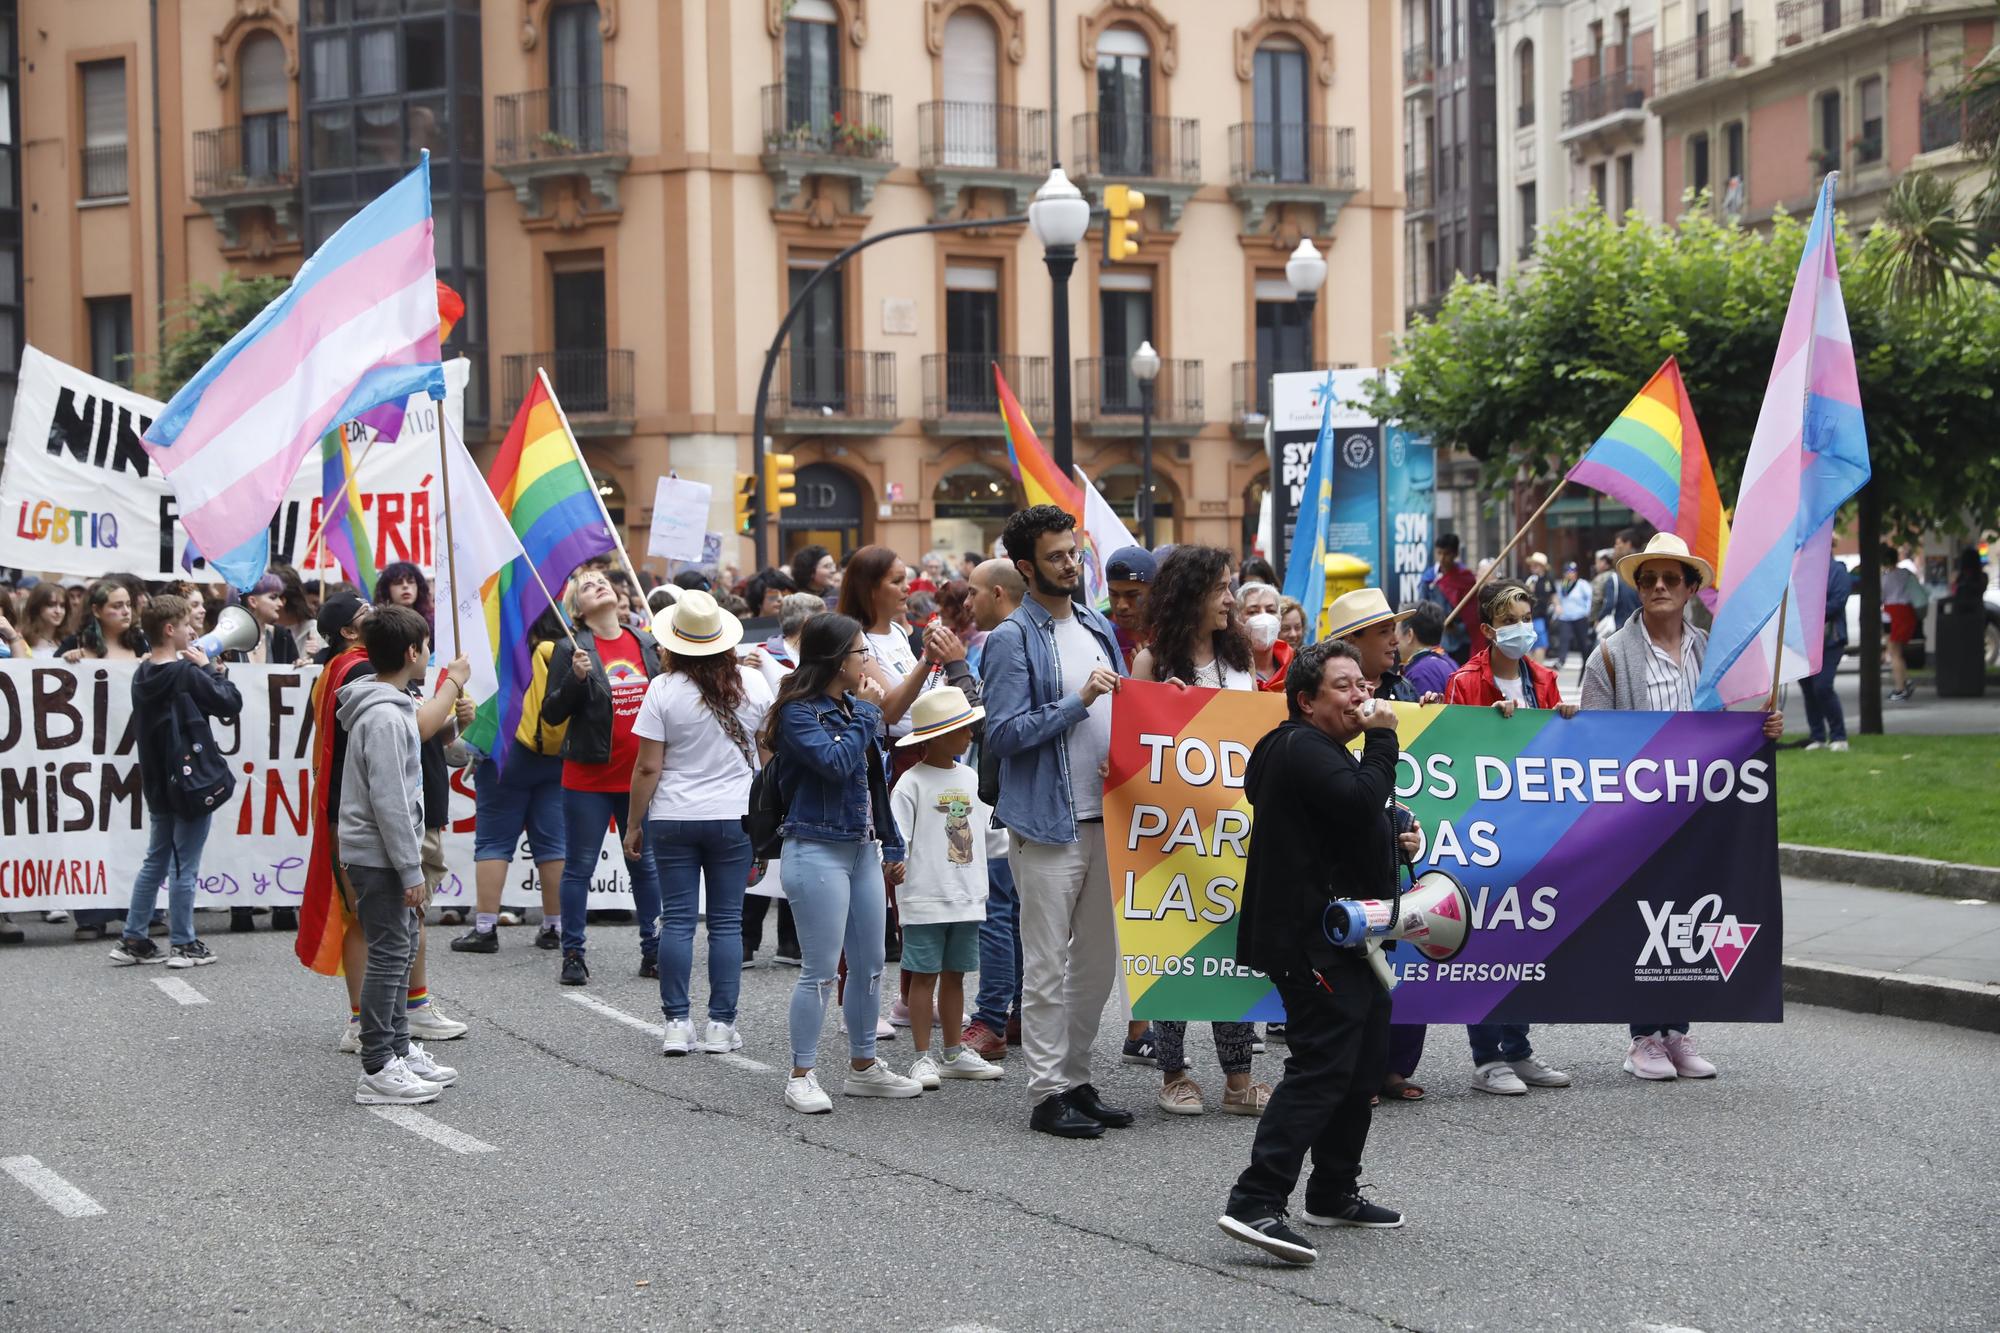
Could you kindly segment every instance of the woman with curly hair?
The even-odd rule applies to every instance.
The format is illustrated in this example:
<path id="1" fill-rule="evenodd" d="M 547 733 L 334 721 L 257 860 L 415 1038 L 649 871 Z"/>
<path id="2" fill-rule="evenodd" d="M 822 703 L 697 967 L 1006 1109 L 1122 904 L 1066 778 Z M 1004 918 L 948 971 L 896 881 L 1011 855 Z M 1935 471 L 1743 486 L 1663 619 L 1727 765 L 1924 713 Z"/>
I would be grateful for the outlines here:
<path id="1" fill-rule="evenodd" d="M 411 562 L 401 561 L 391 564 L 381 571 L 374 590 L 373 605 L 401 605 L 414 609 L 434 626 L 434 609 L 431 586 L 419 568 Z"/>
<path id="2" fill-rule="evenodd" d="M 1235 599 L 1229 585 L 1230 557 L 1223 549 L 1178 544 L 1160 564 L 1146 604 L 1153 639 L 1134 661 L 1133 678 L 1245 691 L 1257 689 L 1250 640 L 1235 614 Z M 1269 1084 L 1252 1082 L 1251 1067 L 1255 1029 L 1247 1021 L 1212 1024 L 1218 1057 L 1226 1078 L 1221 1110 L 1228 1114 L 1261 1116 L 1272 1092 Z M 1157 1062 L 1164 1081 L 1156 1104 L 1169 1115 L 1198 1115 L 1204 1111 L 1201 1089 L 1187 1074 L 1184 1021 L 1155 1021 L 1154 1028 Z"/>

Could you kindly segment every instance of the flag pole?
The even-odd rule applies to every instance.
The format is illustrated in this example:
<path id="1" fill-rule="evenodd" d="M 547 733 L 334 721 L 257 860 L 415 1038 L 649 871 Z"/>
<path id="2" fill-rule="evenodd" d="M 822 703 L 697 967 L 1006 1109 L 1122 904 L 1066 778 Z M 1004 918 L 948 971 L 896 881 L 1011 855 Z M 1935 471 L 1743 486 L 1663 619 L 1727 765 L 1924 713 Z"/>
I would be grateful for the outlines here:
<path id="1" fill-rule="evenodd" d="M 536 373 L 546 395 L 555 409 L 572 452 L 585 476 L 589 491 L 612 538 L 636 596 L 644 587 L 615 524 L 611 520 L 562 406 L 551 385 L 543 368 L 538 365 Z"/>
<path id="2" fill-rule="evenodd" d="M 537 567 L 524 551 L 521 558 L 548 600 L 552 608 L 570 641 L 573 651 L 579 648 L 573 626 L 564 614 L 561 601 L 551 592 Z M 462 448 L 463 440 L 448 418 L 444 418 L 446 427 L 452 430 Z"/>
<path id="3" fill-rule="evenodd" d="M 360 457 L 355 463 L 351 474 L 345 478 L 332 499 L 323 503 L 321 515 L 308 540 L 306 567 L 312 569 L 314 558 L 325 553 L 319 546 L 319 541 L 334 505 L 344 499 L 348 490 L 355 482 L 372 449 L 382 436 L 378 434 L 370 438 Z"/>
<path id="4" fill-rule="evenodd" d="M 1769 713 L 1775 711 L 1781 683 L 1780 673 L 1784 651 L 1786 621 L 1790 588 L 1789 580 L 1783 592 L 1777 615 L 1779 631 L 1772 667 L 1772 684 L 1770 693 L 1763 711 Z"/>
<path id="5" fill-rule="evenodd" d="M 445 565 L 452 592 L 451 607 L 452 647 L 454 660 L 461 655 L 461 643 L 459 605 L 462 594 L 456 570 L 456 552 L 452 518 L 450 474 L 451 470 L 445 430 L 439 429 L 440 470 L 445 538 L 446 542 Z M 443 398 L 434 399 L 441 422 L 446 415 Z"/>
<path id="6" fill-rule="evenodd" d="M 1478 575 L 1473 584 L 1445 618 L 1446 626 L 1458 618 L 1463 608 L 1477 596 L 1479 590 L 1493 571 L 1498 569 L 1501 563 L 1554 501 L 1570 479 L 1566 476 L 1561 479 L 1534 513 L 1519 527 L 1514 535 L 1492 560 L 1485 574 Z"/>

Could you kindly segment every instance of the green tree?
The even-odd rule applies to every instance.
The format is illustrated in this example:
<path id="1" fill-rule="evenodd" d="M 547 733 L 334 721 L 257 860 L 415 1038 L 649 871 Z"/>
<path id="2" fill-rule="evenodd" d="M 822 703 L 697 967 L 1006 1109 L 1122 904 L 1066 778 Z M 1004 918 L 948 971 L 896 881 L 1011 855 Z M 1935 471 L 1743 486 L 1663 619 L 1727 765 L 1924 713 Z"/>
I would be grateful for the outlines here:
<path id="1" fill-rule="evenodd" d="M 154 365 L 136 381 L 141 390 L 163 400 L 169 398 L 250 321 L 290 286 L 291 278 L 279 276 L 242 277 L 228 271 L 215 287 L 196 285 L 170 314 L 175 326 Z"/>

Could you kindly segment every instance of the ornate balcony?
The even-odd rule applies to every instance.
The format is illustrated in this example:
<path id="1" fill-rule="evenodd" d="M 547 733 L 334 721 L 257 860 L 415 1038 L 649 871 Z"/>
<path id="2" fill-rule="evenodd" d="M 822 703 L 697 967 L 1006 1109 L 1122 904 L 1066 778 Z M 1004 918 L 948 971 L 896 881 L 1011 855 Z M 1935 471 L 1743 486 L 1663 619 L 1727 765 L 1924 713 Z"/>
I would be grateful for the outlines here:
<path id="1" fill-rule="evenodd" d="M 496 97 L 493 169 L 513 186 L 522 209 L 530 219 L 542 216 L 541 183 L 567 177 L 582 177 L 601 210 L 610 211 L 620 208 L 619 185 L 630 163 L 626 88 L 612 84 L 556 87 Z"/>
<path id="2" fill-rule="evenodd" d="M 1779 54 L 1791 47 L 1842 32 L 1879 19 L 1899 17 L 1909 6 L 1908 0 L 1780 0 L 1776 8 Z"/>
<path id="3" fill-rule="evenodd" d="M 573 432 L 577 437 L 629 435 L 635 427 L 634 352 L 627 349 L 567 349 L 505 356 L 503 363 L 503 421 L 511 422 L 535 378 L 537 368 L 544 369 Z"/>
<path id="4" fill-rule="evenodd" d="M 845 179 L 850 185 L 851 212 L 866 213 L 877 185 L 894 167 L 892 98 L 888 95 L 822 86 L 775 84 L 762 88 L 763 167 L 775 184 L 780 208 L 793 209 L 803 207 L 806 181 L 815 176 Z"/>
<path id="5" fill-rule="evenodd" d="M 1078 433 L 1099 436 L 1138 436 L 1142 430 L 1142 396 L 1140 382 L 1131 370 L 1129 357 L 1082 358 L 1075 362 L 1074 386 L 1075 400 L 1074 421 Z M 1163 359 L 1153 386 L 1152 432 L 1157 436 L 1182 437 L 1195 435 L 1205 423 L 1202 361 Z"/>
<path id="6" fill-rule="evenodd" d="M 1201 186 L 1199 121 L 1190 118 L 1087 113 L 1073 118 L 1075 176 L 1087 192 L 1101 198 L 1101 185 L 1114 182 L 1132 184 L 1161 205 L 1162 228 L 1175 231 L 1184 207 Z"/>
<path id="7" fill-rule="evenodd" d="M 957 436 L 1005 434 L 993 370 L 995 362 L 1032 423 L 1051 420 L 1051 361 L 1048 357 L 999 355 L 979 353 L 948 353 L 923 356 L 923 428 L 930 434 Z"/>
<path id="8" fill-rule="evenodd" d="M 897 406 L 895 353 L 840 349 L 802 349 L 792 345 L 781 352 L 770 392 L 769 415 L 775 431 L 790 435 L 879 434 L 892 428 L 900 418 Z"/>
<path id="9" fill-rule="evenodd" d="M 1737 23 L 1663 48 L 1655 57 L 1654 98 L 1667 98 L 1751 65 L 1754 33 L 1749 23 Z"/>
<path id="10" fill-rule="evenodd" d="M 1005 193 L 1009 215 L 1025 213 L 1034 193 L 1049 173 L 1048 115 L 1044 110 L 997 104 L 940 101 L 924 103 L 918 109 L 919 143 L 919 176 L 932 191 L 934 216 L 939 221 L 952 215 L 962 191 L 969 188 L 995 189 Z"/>
<path id="11" fill-rule="evenodd" d="M 1313 208 L 1319 218 L 1313 234 L 1324 235 L 1332 233 L 1341 210 L 1356 191 L 1355 134 L 1351 128 L 1284 122 L 1245 122 L 1230 127 L 1231 180 L 1230 194 L 1242 210 L 1245 235 L 1261 233 L 1267 212 L 1273 205 L 1303 204 Z"/>
<path id="12" fill-rule="evenodd" d="M 225 249 L 234 250 L 246 246 L 245 222 L 264 209 L 271 214 L 270 241 L 289 243 L 298 240 L 299 179 L 297 165 L 297 124 L 283 115 L 258 115 L 245 118 L 241 124 L 197 132 L 193 137 L 194 200 L 208 212 L 219 231 Z"/>
<path id="13" fill-rule="evenodd" d="M 1592 82 L 1565 90 L 1563 97 L 1563 128 L 1560 139 L 1574 151 L 1603 151 L 1621 143 L 1642 141 L 1648 119 L 1645 104 L 1652 91 L 1652 67 L 1636 66 L 1612 72 Z"/>
<path id="14" fill-rule="evenodd" d="M 1403 54 L 1404 95 L 1408 97 L 1429 94 L 1434 88 L 1434 66 L 1430 48 L 1426 42 L 1405 47 Z"/>

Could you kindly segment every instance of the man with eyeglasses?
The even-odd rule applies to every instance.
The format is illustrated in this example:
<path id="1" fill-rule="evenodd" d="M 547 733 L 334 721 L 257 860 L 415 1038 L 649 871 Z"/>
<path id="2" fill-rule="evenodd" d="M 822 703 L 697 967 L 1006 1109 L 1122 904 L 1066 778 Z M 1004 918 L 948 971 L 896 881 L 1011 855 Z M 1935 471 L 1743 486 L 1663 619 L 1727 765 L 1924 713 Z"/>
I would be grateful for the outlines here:
<path id="1" fill-rule="evenodd" d="M 1715 574 L 1708 562 L 1692 554 L 1682 537 L 1660 532 L 1641 550 L 1624 555 L 1616 564 L 1618 579 L 1638 591 L 1639 611 L 1598 645 L 1586 662 L 1582 682 L 1582 708 L 1643 711 L 1692 711 L 1708 635 L 1685 618 L 1688 602 Z M 1699 1054 L 1687 1023 L 1632 1023 L 1624 1069 L 1645 1081 L 1714 1077 L 1717 1068 Z M 1775 740 L 1783 734 L 1783 714 L 1774 710 L 1765 718 L 1764 735 Z"/>

